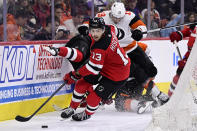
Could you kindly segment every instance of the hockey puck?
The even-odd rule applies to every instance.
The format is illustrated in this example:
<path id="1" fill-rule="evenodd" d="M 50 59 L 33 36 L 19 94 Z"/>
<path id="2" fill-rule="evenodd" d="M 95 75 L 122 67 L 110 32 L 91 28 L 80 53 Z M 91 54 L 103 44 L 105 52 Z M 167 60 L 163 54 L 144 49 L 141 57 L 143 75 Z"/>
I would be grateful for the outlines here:
<path id="1" fill-rule="evenodd" d="M 42 125 L 42 128 L 48 128 L 48 125 Z"/>

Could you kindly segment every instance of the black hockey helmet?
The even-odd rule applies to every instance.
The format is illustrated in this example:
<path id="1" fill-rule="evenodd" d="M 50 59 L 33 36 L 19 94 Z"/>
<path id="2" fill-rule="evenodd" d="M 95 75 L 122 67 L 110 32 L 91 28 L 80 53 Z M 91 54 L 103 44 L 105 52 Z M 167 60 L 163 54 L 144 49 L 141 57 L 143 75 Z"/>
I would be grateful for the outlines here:
<path id="1" fill-rule="evenodd" d="M 105 27 L 105 23 L 103 18 L 97 17 L 93 17 L 95 18 L 91 18 L 89 21 L 89 27 L 92 28 L 100 28 L 104 29 Z"/>

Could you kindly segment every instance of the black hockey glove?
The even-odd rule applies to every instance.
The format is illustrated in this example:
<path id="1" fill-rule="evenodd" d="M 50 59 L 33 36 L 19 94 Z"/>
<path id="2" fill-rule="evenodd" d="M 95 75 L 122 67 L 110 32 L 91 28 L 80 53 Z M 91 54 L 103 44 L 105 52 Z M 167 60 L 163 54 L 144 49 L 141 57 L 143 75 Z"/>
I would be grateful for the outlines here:
<path id="1" fill-rule="evenodd" d="M 138 41 L 142 39 L 143 35 L 141 31 L 137 29 L 136 29 L 132 32 L 132 36 L 131 36 L 134 40 Z"/>
<path id="2" fill-rule="evenodd" d="M 50 46 L 44 46 L 43 49 L 47 51 L 53 56 L 57 56 L 59 53 L 59 48 L 54 47 Z"/>
<path id="3" fill-rule="evenodd" d="M 83 35 L 84 36 L 88 35 L 89 34 L 89 30 L 87 26 L 83 25 L 81 26 L 79 26 L 78 29 L 79 34 Z"/>

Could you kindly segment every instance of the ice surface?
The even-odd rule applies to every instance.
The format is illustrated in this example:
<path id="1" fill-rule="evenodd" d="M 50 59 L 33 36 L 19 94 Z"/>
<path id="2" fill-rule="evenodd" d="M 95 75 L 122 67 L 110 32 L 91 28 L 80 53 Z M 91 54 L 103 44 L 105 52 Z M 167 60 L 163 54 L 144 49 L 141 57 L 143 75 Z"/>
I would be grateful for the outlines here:
<path id="1" fill-rule="evenodd" d="M 89 119 L 85 121 L 80 122 L 72 121 L 71 119 L 63 120 L 60 116 L 60 112 L 57 111 L 38 115 L 35 116 L 30 120 L 26 122 L 20 122 L 13 120 L 6 121 L 2 122 L 0 122 L 0 131 L 143 131 L 147 127 L 151 120 L 152 119 L 151 112 L 145 113 L 140 115 L 133 112 L 117 112 L 115 109 L 113 104 L 111 105 L 106 105 L 104 110 L 98 109 L 98 111 Z M 42 128 L 41 129 L 42 125 L 48 125 L 48 128 Z M 84 109 L 79 109 L 78 112 L 83 110 Z"/>

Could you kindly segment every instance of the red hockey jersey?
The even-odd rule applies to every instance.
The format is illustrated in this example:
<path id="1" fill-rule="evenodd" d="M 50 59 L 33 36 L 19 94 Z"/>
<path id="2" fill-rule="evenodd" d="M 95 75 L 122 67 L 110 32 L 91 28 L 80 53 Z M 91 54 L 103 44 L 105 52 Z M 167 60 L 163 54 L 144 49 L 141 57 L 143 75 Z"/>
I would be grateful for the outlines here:
<path id="1" fill-rule="evenodd" d="M 194 43 L 197 36 L 197 26 L 193 29 L 195 30 L 189 29 L 191 28 L 186 28 L 181 31 L 182 35 L 183 33 L 183 39 L 185 37 L 189 37 L 189 40 L 187 44 L 188 46 L 188 50 L 184 56 L 185 60 L 186 59 L 189 57 L 191 49 L 192 49 Z"/>
<path id="2" fill-rule="evenodd" d="M 111 25 L 109 26 L 107 25 L 105 29 L 105 32 L 99 41 L 95 42 L 91 36 L 92 35 L 89 35 L 91 39 L 91 55 L 89 61 L 83 67 L 78 70 L 79 74 L 84 77 L 84 76 L 91 75 L 98 75 L 99 73 L 104 76 L 114 81 L 121 81 L 126 79 L 129 77 L 130 69 L 130 60 L 122 48 L 121 49 L 115 32 L 115 27 Z"/>
<path id="3" fill-rule="evenodd" d="M 191 28 L 186 28 L 181 31 L 183 35 L 183 37 L 189 37 L 188 45 L 188 49 L 191 50 L 191 48 L 192 48 L 194 43 L 197 36 L 197 27 L 195 27 L 194 30 L 190 29 Z"/>

